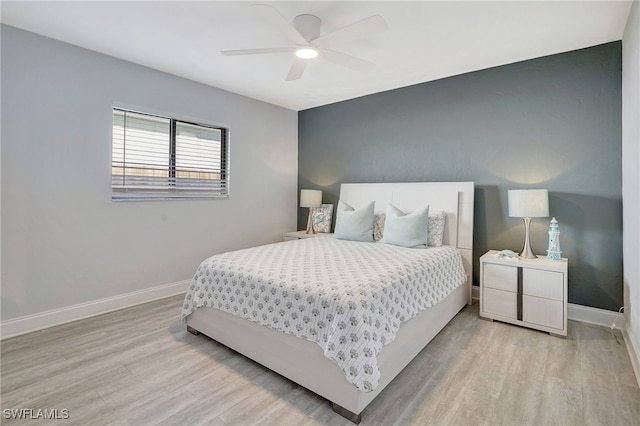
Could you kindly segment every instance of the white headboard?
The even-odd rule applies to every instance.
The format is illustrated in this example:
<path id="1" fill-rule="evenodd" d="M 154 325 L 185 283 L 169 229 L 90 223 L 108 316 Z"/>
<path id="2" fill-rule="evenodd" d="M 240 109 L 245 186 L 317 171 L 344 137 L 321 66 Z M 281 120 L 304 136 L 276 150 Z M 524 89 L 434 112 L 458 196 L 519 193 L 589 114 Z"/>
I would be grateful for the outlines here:
<path id="1" fill-rule="evenodd" d="M 428 204 L 430 213 L 443 210 L 447 212 L 447 224 L 445 230 L 444 243 L 458 248 L 462 254 L 464 267 L 467 274 L 470 294 L 469 303 L 471 302 L 471 294 L 473 247 L 474 195 L 474 182 L 414 182 L 410 183 L 349 183 L 341 184 L 340 199 L 356 208 L 375 200 L 375 214 L 384 213 L 388 202 L 407 212 L 411 212 Z"/>

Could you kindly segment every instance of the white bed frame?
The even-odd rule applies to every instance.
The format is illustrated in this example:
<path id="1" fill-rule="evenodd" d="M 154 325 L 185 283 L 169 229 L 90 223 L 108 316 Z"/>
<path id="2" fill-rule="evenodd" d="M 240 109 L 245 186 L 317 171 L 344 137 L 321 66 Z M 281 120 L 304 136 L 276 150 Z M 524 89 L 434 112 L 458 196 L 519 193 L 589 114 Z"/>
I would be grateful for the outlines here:
<path id="1" fill-rule="evenodd" d="M 431 212 L 443 210 L 447 212 L 447 224 L 443 243 L 458 247 L 462 255 L 464 267 L 467 274 L 467 285 L 459 287 L 438 304 L 401 325 L 394 341 L 384 347 L 377 358 L 381 374 L 379 384 L 372 392 L 364 393 L 357 390 L 345 377 L 341 369 L 332 361 L 325 357 L 321 348 L 315 343 L 292 336 L 212 308 L 199 308 L 187 318 L 188 331 L 196 334 L 202 333 L 248 357 L 332 402 L 335 411 L 358 424 L 360 420 L 360 415 L 365 408 L 466 304 L 471 304 L 474 182 L 454 182 L 424 183 L 341 184 L 340 199 L 357 208 L 375 199 L 375 213 L 384 213 L 387 203 L 409 212 L 429 204 Z"/>

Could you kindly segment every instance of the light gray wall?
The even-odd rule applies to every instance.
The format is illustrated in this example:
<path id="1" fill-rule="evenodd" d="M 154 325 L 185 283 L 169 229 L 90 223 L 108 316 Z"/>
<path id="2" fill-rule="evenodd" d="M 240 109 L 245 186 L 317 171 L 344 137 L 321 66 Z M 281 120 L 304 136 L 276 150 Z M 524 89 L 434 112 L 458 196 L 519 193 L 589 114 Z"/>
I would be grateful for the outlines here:
<path id="1" fill-rule="evenodd" d="M 640 230 L 640 79 L 640 3 L 634 1 L 628 20 L 623 39 L 623 81 L 622 85 L 623 121 L 623 214 L 624 235 L 623 240 L 624 259 L 625 317 L 628 328 L 628 334 L 627 345 L 632 347 L 636 357 L 636 366 L 640 367 Z M 640 383 L 640 369 L 636 369 L 637 378 Z"/>
<path id="2" fill-rule="evenodd" d="M 2 222 L 2 320 L 10 319 L 190 279 L 199 263 L 206 257 L 224 251 L 281 240 L 282 234 L 295 226 L 297 171 L 297 113 L 9 27 L 2 26 L 1 40 L 2 116 L 1 146 Z M 226 124 L 230 127 L 231 173 L 231 197 L 227 201 L 111 202 L 110 181 L 112 106 L 114 101 Z"/>
<path id="3" fill-rule="evenodd" d="M 498 67 L 307 110 L 299 112 L 299 188 L 324 189 L 324 202 L 336 203 L 341 182 L 450 181 L 474 181 L 476 185 L 474 250 L 475 262 L 474 283 L 478 282 L 478 257 L 487 250 L 507 248 L 520 251 L 524 237 L 523 220 L 507 216 L 507 189 L 546 188 L 550 191 L 550 213 L 560 221 L 562 255 L 569 258 L 569 302 L 617 311 L 622 304 L 621 102 L 621 42 L 616 42 L 591 48 Z M 532 245 L 537 254 L 546 254 L 549 219 L 534 219 L 532 226 Z M 304 228 L 307 213 L 299 208 L 298 229 Z"/>

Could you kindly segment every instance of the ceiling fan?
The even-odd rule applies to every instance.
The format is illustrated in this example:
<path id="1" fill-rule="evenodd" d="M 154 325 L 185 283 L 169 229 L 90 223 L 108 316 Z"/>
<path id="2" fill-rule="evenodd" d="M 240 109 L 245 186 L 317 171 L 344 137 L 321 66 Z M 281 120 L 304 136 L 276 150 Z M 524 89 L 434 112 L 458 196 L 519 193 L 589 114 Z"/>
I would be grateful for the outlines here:
<path id="1" fill-rule="evenodd" d="M 295 45 L 288 47 L 283 47 L 231 50 L 225 50 L 220 53 L 229 56 L 263 54 L 291 52 L 296 54 L 285 80 L 290 81 L 300 79 L 309 61 L 317 57 L 360 72 L 365 72 L 373 68 L 375 64 L 348 54 L 326 48 L 326 46 L 341 42 L 360 38 L 386 30 L 386 21 L 379 15 L 373 15 L 324 35 L 320 36 L 321 21 L 317 16 L 306 14 L 296 16 L 292 23 L 271 6 L 257 3 L 254 7 L 260 10 L 264 16 L 282 31 Z"/>

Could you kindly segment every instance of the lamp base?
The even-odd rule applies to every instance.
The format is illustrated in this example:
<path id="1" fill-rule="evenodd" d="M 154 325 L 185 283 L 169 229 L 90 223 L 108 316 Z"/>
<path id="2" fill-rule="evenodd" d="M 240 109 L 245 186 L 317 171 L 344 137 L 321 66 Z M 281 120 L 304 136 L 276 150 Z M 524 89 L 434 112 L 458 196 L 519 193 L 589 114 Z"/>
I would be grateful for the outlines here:
<path id="1" fill-rule="evenodd" d="M 531 247 L 530 240 L 530 226 L 531 218 L 525 217 L 523 220 L 525 228 L 525 240 L 522 252 L 520 253 L 520 257 L 527 259 L 536 259 L 537 255 L 533 251 Z"/>
<path id="2" fill-rule="evenodd" d="M 309 208 L 308 222 L 307 225 L 306 234 L 316 234 L 313 223 L 312 212 L 312 208 Z"/>

